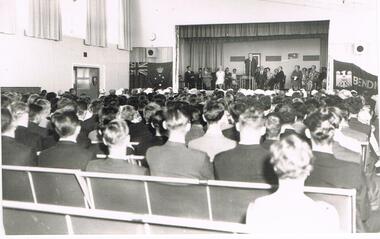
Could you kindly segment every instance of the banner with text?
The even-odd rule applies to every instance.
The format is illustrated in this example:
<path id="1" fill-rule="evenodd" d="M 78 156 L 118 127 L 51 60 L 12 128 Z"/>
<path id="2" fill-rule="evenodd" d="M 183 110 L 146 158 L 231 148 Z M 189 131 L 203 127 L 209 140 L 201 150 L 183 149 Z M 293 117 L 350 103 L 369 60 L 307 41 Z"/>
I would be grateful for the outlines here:
<path id="1" fill-rule="evenodd" d="M 373 95 L 378 93 L 378 77 L 367 72 L 362 69 L 356 65 L 352 63 L 342 62 L 334 60 L 334 89 L 341 89 L 354 90 L 360 93 L 365 93 Z"/>

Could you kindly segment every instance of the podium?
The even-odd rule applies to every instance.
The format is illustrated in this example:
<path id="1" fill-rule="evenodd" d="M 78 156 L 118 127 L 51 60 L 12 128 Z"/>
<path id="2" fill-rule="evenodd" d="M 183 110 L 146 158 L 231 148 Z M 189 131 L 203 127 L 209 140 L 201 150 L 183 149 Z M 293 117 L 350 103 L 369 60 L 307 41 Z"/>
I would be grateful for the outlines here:
<path id="1" fill-rule="evenodd" d="M 246 75 L 241 75 L 239 76 L 238 77 L 238 82 L 239 88 L 249 89 L 254 90 L 257 88 L 255 80 L 253 76 L 250 77 Z"/>

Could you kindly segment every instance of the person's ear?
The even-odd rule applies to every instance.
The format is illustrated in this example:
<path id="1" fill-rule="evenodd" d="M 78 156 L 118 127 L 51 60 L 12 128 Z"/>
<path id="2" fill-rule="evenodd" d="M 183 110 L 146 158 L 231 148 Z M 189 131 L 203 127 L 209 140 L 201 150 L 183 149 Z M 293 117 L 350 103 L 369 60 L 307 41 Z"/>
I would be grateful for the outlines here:
<path id="1" fill-rule="evenodd" d="M 311 133 L 309 129 L 307 127 L 305 130 L 305 134 L 307 138 L 311 139 Z"/>
<path id="2" fill-rule="evenodd" d="M 167 123 L 166 121 L 163 121 L 163 128 L 166 130 L 168 130 Z"/>
<path id="3" fill-rule="evenodd" d="M 187 123 L 186 126 L 186 132 L 189 132 L 191 128 L 191 123 Z"/>
<path id="4" fill-rule="evenodd" d="M 241 126 L 239 122 L 238 121 L 235 125 L 237 131 L 240 132 L 241 128 Z"/>
<path id="5" fill-rule="evenodd" d="M 79 125 L 78 125 L 75 130 L 76 135 L 80 135 L 79 134 L 81 130 L 81 126 Z"/>
<path id="6" fill-rule="evenodd" d="M 259 131 L 260 133 L 260 135 L 265 135 L 266 133 L 266 128 L 265 127 L 261 127 Z"/>
<path id="7" fill-rule="evenodd" d="M 155 128 L 155 127 L 153 123 L 151 123 L 151 126 L 154 130 Z"/>
<path id="8" fill-rule="evenodd" d="M 207 121 L 205 117 L 203 113 L 202 115 L 202 120 L 203 118 L 204 122 L 208 122 Z"/>
<path id="9" fill-rule="evenodd" d="M 104 145 L 108 146 L 108 145 L 104 138 L 102 138 L 102 140 L 104 144 Z"/>

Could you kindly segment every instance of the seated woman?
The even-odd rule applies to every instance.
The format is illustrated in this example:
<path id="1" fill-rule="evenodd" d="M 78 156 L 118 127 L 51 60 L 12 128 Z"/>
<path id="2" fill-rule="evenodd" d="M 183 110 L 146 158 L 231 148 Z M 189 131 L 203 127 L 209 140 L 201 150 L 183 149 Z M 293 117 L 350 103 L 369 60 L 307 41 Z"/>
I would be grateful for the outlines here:
<path id="1" fill-rule="evenodd" d="M 98 159 L 90 161 L 87 166 L 86 171 L 91 171 L 113 173 L 138 174 L 141 175 L 147 175 L 148 171 L 146 168 L 138 166 L 136 161 L 132 159 L 127 159 L 127 147 L 130 143 L 130 139 L 129 130 L 126 122 L 122 120 L 113 120 L 106 125 L 103 131 L 103 139 L 104 143 L 108 148 L 109 153 L 106 157 L 106 159 Z"/>
<path id="2" fill-rule="evenodd" d="M 247 213 L 246 222 L 255 233 L 318 233 L 339 232 L 339 218 L 336 210 L 332 205 L 319 201 L 315 201 L 304 194 L 304 181 L 308 176 L 312 169 L 311 160 L 312 162 L 312 152 L 308 144 L 303 141 L 296 135 L 290 135 L 273 144 L 270 148 L 271 156 L 271 162 L 279 179 L 279 186 L 276 192 L 270 195 L 259 198 L 249 205 Z"/>

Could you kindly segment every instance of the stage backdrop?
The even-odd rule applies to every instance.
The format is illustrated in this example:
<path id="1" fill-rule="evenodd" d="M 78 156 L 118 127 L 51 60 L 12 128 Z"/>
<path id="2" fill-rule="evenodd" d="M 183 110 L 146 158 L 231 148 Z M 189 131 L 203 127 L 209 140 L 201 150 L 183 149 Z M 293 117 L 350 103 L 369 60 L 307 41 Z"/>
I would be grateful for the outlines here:
<path id="1" fill-rule="evenodd" d="M 334 60 L 334 89 L 340 89 L 355 90 L 359 93 L 368 93 L 372 95 L 378 94 L 378 77 L 367 72 L 362 69 L 356 65 L 352 63 L 342 62 Z"/>

